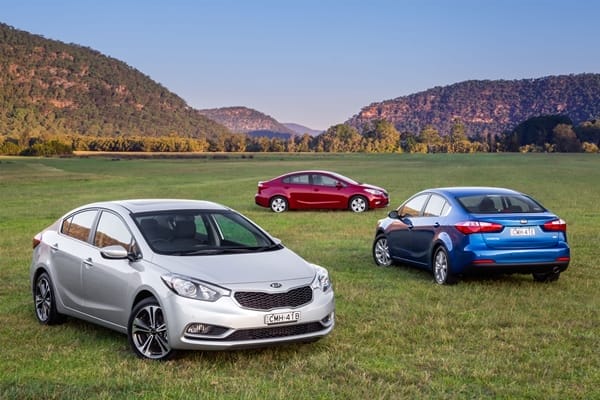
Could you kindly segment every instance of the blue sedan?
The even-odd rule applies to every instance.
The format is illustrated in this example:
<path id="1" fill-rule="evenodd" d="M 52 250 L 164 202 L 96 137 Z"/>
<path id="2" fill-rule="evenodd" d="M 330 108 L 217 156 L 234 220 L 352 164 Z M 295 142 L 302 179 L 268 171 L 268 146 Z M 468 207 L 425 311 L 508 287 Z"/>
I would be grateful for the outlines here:
<path id="1" fill-rule="evenodd" d="M 424 190 L 411 197 L 385 218 L 378 221 L 372 251 L 375 263 L 382 266 L 387 266 L 397 262 L 414 265 L 431 270 L 437 284 L 453 284 L 460 276 L 479 272 L 492 273 L 531 273 L 536 281 L 556 281 L 561 272 L 567 269 L 570 261 L 570 249 L 567 241 L 566 222 L 545 208 L 531 197 L 510 189 L 486 187 L 453 187 Z"/>

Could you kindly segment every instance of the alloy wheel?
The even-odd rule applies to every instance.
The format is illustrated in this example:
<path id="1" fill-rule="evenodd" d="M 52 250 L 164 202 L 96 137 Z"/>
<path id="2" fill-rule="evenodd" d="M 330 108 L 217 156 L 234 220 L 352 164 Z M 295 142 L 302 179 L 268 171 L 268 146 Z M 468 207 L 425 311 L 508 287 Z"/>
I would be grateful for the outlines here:
<path id="1" fill-rule="evenodd" d="M 374 244 L 373 253 L 376 264 L 383 266 L 388 266 L 392 264 L 391 258 L 389 253 L 389 249 L 387 239 L 384 237 L 379 237 Z"/>
<path id="2" fill-rule="evenodd" d="M 434 261 L 434 278 L 437 284 L 443 284 L 447 283 L 448 275 L 448 261 L 446 253 L 442 248 L 437 250 Z"/>
<path id="3" fill-rule="evenodd" d="M 172 351 L 169 344 L 167 334 L 167 328 L 162 310 L 156 303 L 152 303 L 144 305 L 136 311 L 131 324 L 130 332 L 132 345 L 138 354 L 144 357 L 152 359 L 164 359 L 168 357 Z"/>
<path id="4" fill-rule="evenodd" d="M 52 306 L 52 293 L 49 282 L 45 275 L 42 275 L 36 282 L 34 297 L 35 307 L 36 314 L 39 321 L 43 323 L 47 323 L 50 318 Z"/>

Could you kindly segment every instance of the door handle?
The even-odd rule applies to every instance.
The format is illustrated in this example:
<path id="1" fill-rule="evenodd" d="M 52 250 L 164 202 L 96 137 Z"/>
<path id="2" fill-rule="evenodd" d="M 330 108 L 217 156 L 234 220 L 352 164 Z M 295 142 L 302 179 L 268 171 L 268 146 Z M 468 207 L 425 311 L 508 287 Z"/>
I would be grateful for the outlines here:
<path id="1" fill-rule="evenodd" d="M 50 246 L 50 247 L 52 251 L 58 251 L 59 247 L 58 248 L 58 243 L 56 243 Z"/>
<path id="2" fill-rule="evenodd" d="M 408 225 L 407 227 L 410 231 L 411 230 L 414 228 L 414 225 L 410 224 L 412 225 Z"/>
<path id="3" fill-rule="evenodd" d="M 437 221 L 434 225 L 435 228 L 439 228 L 440 227 L 440 223 L 438 222 Z"/>
<path id="4" fill-rule="evenodd" d="M 83 261 L 84 266 L 87 268 L 91 268 L 93 266 L 93 262 L 91 257 L 88 258 Z"/>

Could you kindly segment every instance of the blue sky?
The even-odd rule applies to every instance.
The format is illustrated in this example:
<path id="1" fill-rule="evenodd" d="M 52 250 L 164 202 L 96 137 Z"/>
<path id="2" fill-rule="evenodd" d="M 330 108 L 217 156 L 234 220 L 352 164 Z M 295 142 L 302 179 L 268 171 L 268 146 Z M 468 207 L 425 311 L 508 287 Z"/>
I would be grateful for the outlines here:
<path id="1" fill-rule="evenodd" d="M 368 104 L 470 79 L 517 79 L 600 71 L 600 33 L 598 26 L 600 1 L 596 0 L 445 0 L 339 0 L 175 0 L 163 1 L 105 0 L 101 1 L 73 0 L 0 0 L 0 22 L 48 38 L 89 47 L 127 63 L 179 95 L 191 106 L 198 109 L 231 106 L 246 106 L 270 115 L 281 122 L 296 122 L 315 129 L 323 129 L 346 120 Z"/>

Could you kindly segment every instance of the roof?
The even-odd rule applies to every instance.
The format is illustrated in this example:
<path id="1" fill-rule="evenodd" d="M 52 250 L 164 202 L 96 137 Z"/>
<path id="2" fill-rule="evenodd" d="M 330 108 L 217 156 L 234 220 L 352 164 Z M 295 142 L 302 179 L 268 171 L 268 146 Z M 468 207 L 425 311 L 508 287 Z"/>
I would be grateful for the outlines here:
<path id="1" fill-rule="evenodd" d="M 89 204 L 79 208 L 101 207 L 113 209 L 116 207 L 120 206 L 128 210 L 133 213 L 148 212 L 154 211 L 171 210 L 204 209 L 202 210 L 229 210 L 229 208 L 220 204 L 209 201 L 197 200 L 175 199 L 130 199 L 126 200 L 120 200 L 100 202 Z"/>
<path id="2" fill-rule="evenodd" d="M 469 195 L 484 194 L 491 194 L 504 195 L 513 194 L 522 194 L 519 192 L 508 188 L 477 186 L 466 186 L 462 187 L 456 186 L 458 187 L 445 187 L 428 189 L 423 191 L 424 192 L 431 191 L 450 195 L 459 196 Z"/>

